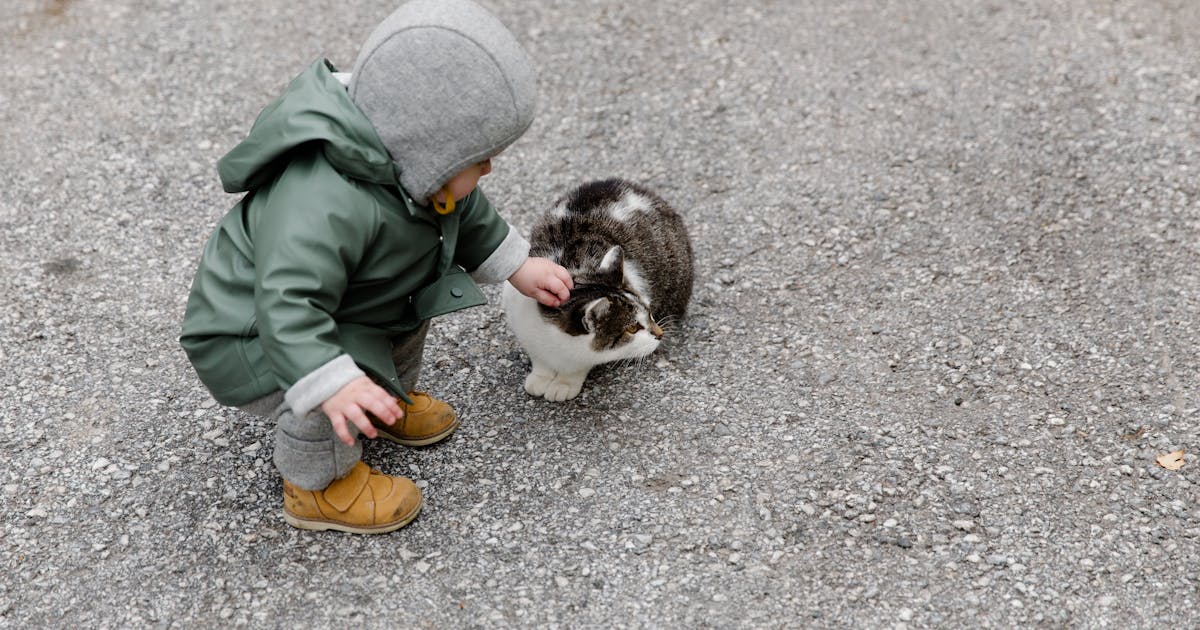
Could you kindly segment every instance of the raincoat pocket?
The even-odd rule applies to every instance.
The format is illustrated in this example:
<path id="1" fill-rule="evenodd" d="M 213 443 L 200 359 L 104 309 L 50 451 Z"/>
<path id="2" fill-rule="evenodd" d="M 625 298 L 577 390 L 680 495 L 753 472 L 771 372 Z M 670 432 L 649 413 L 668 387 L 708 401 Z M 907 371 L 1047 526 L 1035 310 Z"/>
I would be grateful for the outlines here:
<path id="1" fill-rule="evenodd" d="M 418 322 L 428 320 L 444 314 L 486 303 L 486 299 L 475 283 L 465 271 L 459 269 L 451 272 L 413 294 L 411 303 L 413 316 Z"/>

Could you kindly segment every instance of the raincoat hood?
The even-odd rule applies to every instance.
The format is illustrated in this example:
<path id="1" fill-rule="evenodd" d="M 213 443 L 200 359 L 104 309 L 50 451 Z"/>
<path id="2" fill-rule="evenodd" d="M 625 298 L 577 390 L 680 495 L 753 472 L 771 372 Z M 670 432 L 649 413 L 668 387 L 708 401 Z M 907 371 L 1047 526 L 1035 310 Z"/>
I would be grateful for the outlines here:
<path id="1" fill-rule="evenodd" d="M 398 175 L 389 154 L 372 125 L 350 98 L 344 85 L 333 74 L 336 70 L 330 62 L 323 59 L 315 62 L 291 82 L 279 98 L 260 113 L 247 136 L 218 162 L 218 171 L 224 190 L 230 193 L 254 191 L 271 180 L 288 165 L 288 155 L 301 144 L 321 143 L 324 156 L 334 168 L 346 176 L 375 183 L 398 185 Z"/>
<path id="2" fill-rule="evenodd" d="M 397 167 L 400 186 L 422 205 L 452 177 L 468 166 L 494 156 L 519 138 L 531 126 L 536 106 L 536 80 L 533 66 L 513 34 L 494 15 L 470 0 L 413 0 L 402 5 L 373 31 L 359 53 L 349 85 L 349 96 L 374 127 Z"/>

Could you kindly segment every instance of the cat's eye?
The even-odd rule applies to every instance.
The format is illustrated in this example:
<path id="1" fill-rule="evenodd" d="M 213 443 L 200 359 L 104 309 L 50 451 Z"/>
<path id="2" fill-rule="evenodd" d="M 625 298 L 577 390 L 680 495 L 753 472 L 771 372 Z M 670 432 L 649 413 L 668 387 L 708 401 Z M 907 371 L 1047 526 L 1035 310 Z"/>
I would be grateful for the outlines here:
<path id="1" fill-rule="evenodd" d="M 626 334 L 633 335 L 642 329 L 641 325 L 636 323 L 625 327 L 624 331 Z"/>

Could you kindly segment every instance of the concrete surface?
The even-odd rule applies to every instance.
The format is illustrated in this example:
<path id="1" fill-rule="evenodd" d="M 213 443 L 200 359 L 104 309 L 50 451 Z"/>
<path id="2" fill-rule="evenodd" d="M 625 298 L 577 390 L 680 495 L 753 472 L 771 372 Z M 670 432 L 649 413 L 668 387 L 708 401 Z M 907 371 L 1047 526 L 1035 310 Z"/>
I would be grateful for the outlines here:
<path id="1" fill-rule="evenodd" d="M 244 2 L 8 0 L 0 26 L 7 77 L 0 91 L 0 467 L 0 626 L 5 627 L 775 627 L 1189 627 L 1200 617 L 1197 313 L 1200 309 L 1200 5 L 1189 0 L 880 2 L 876 0 L 591 2 L 488 0 L 528 47 L 540 70 L 541 110 L 533 129 L 498 162 L 485 190 L 523 230 L 557 195 L 585 179 L 619 174 L 651 185 L 686 214 L 698 254 L 699 279 L 691 316 L 662 353 L 638 367 L 604 369 L 567 405 L 531 400 L 520 390 L 526 363 L 495 304 L 438 321 L 424 384 L 457 406 L 465 425 L 450 442 L 421 451 L 370 445 L 368 462 L 418 479 L 427 491 L 427 509 L 412 526 L 382 538 L 296 532 L 281 521 L 269 425 L 212 403 L 177 347 L 178 322 L 202 241 L 234 198 L 220 192 L 213 165 L 294 73 L 322 54 L 345 68 L 391 2 L 309 0 Z M 1156 454 L 1188 450 L 1182 470 L 1158 468 Z"/>

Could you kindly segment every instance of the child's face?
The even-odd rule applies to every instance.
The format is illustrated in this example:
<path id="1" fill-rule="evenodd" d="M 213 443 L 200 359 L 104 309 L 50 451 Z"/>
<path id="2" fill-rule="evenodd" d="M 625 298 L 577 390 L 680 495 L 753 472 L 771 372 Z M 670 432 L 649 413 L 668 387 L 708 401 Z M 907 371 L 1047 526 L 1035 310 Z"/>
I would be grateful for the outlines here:
<path id="1" fill-rule="evenodd" d="M 490 173 L 492 169 L 491 158 L 468 167 L 451 178 L 443 189 L 437 192 L 434 196 L 439 203 L 446 204 L 445 192 L 448 188 L 456 201 L 461 200 L 473 191 L 482 177 Z"/>

